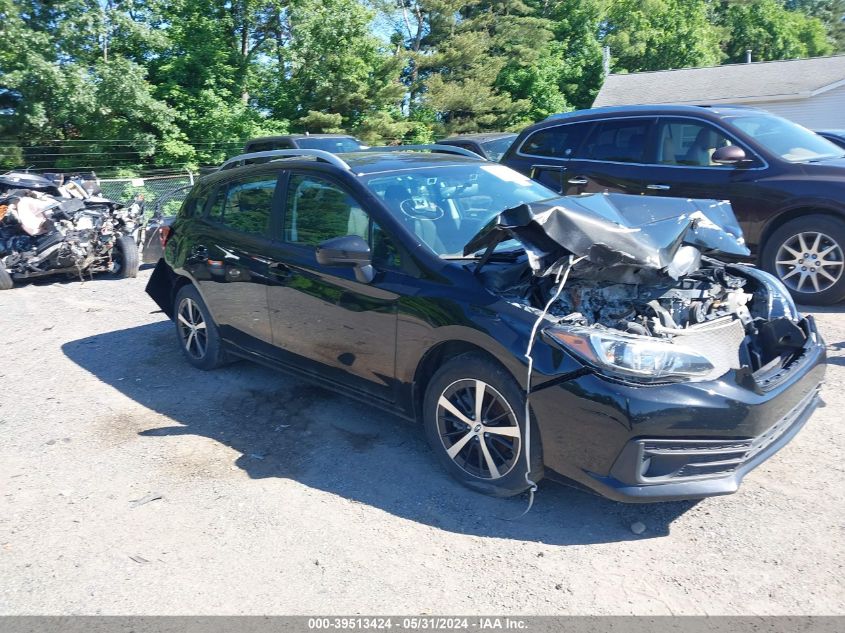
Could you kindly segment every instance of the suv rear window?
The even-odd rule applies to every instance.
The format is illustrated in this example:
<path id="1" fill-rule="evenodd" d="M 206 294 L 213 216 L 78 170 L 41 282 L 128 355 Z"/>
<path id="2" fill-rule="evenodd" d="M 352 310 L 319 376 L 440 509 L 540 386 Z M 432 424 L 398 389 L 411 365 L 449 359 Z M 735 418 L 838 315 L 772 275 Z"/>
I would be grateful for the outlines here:
<path id="1" fill-rule="evenodd" d="M 645 152 L 648 133 L 651 123 L 651 119 L 636 119 L 634 120 L 610 120 L 598 122 L 589 136 L 584 149 L 581 153 L 581 157 L 588 159 L 605 161 L 639 163 L 645 162 Z"/>
<path id="2" fill-rule="evenodd" d="M 519 151 L 523 154 L 538 156 L 558 158 L 572 158 L 590 127 L 590 123 L 564 125 L 542 129 L 529 136 L 523 143 Z"/>

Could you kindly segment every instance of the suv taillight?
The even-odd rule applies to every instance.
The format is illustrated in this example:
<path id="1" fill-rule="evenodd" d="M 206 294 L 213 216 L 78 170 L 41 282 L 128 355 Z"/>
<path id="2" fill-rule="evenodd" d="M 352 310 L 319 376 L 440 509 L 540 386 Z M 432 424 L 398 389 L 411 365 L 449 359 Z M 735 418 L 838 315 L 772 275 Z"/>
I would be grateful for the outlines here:
<path id="1" fill-rule="evenodd" d="M 171 226 L 162 226 L 159 230 L 159 236 L 162 248 L 164 248 L 171 234 Z"/>

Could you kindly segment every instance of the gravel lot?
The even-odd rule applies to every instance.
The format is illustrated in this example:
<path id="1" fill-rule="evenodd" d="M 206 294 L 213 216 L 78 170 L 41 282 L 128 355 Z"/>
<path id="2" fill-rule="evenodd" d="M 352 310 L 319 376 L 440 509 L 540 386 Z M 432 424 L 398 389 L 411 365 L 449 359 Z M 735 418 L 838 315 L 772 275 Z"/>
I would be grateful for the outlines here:
<path id="1" fill-rule="evenodd" d="M 170 324 L 143 292 L 149 269 L 133 280 L 29 284 L 0 295 L 0 546 L 0 613 L 5 614 L 490 614 L 845 614 L 845 469 L 842 458 L 845 453 L 845 306 L 816 312 L 832 356 L 823 396 L 827 403 L 790 445 L 747 477 L 738 494 L 699 502 L 636 506 L 619 504 L 548 482 L 541 484 L 533 511 L 518 520 L 527 499 L 494 500 L 465 490 L 441 472 L 417 428 L 378 411 L 245 361 L 209 374 L 194 369 L 181 359 Z M 647 529 L 636 536 L 630 526 L 639 520 Z"/>

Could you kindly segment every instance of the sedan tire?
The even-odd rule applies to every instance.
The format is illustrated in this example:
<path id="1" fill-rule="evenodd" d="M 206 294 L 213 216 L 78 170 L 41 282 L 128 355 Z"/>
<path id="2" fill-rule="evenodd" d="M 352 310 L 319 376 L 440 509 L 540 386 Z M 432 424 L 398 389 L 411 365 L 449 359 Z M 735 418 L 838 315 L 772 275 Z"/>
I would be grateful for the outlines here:
<path id="1" fill-rule="evenodd" d="M 177 294 L 174 304 L 174 317 L 177 339 L 183 354 L 190 364 L 202 370 L 211 370 L 221 366 L 228 361 L 218 329 L 202 299 L 195 287 L 191 285 L 185 285 Z"/>
<path id="2" fill-rule="evenodd" d="M 816 214 L 793 219 L 780 226 L 768 239 L 763 249 L 761 259 L 762 267 L 776 276 L 784 283 L 797 303 L 812 305 L 830 305 L 845 299 L 845 222 L 830 216 Z"/>
<path id="3" fill-rule="evenodd" d="M 138 247 L 133 238 L 129 236 L 120 236 L 116 241 L 113 249 L 112 258 L 113 258 L 112 271 L 115 276 L 120 279 L 137 277 L 139 266 L 139 258 Z"/>
<path id="4" fill-rule="evenodd" d="M 428 441 L 444 468 L 465 486 L 486 494 L 503 497 L 519 494 L 531 487 L 526 480 L 524 392 L 507 370 L 490 358 L 478 353 L 467 353 L 450 360 L 437 371 L 428 385 L 424 400 L 423 420 Z M 539 432 L 532 420 L 530 448 L 531 468 L 530 479 L 536 483 L 544 476 Z"/>

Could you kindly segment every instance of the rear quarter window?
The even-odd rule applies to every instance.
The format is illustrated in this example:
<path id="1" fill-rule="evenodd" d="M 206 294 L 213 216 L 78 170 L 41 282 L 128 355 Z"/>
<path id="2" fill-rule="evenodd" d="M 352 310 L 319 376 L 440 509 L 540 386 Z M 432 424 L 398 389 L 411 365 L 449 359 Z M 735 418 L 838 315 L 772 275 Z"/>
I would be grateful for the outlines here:
<path id="1" fill-rule="evenodd" d="M 571 124 L 541 129 L 530 135 L 523 143 L 519 151 L 523 154 L 529 155 L 563 159 L 574 157 L 586 134 L 591 124 L 586 122 L 579 124 Z"/>
<path id="2" fill-rule="evenodd" d="M 191 217 L 202 213 L 204 209 L 209 196 L 209 187 L 202 187 L 198 184 L 195 188 L 191 190 L 185 200 L 180 210 L 178 215 L 182 217 Z"/>

